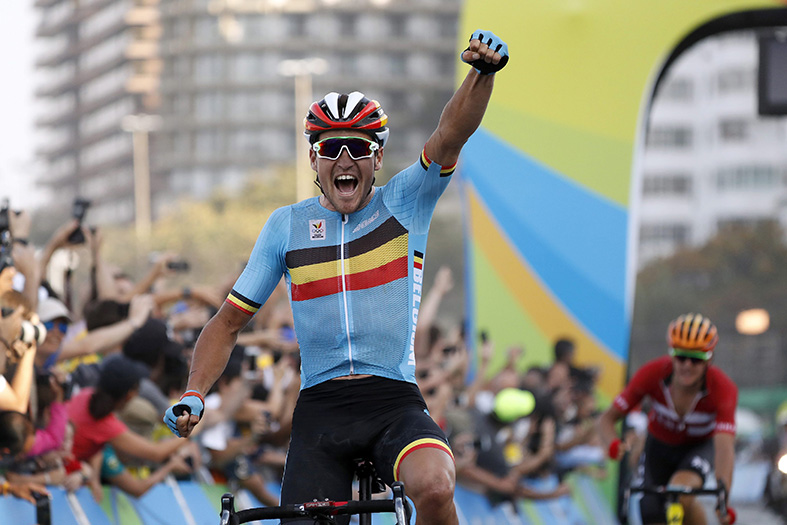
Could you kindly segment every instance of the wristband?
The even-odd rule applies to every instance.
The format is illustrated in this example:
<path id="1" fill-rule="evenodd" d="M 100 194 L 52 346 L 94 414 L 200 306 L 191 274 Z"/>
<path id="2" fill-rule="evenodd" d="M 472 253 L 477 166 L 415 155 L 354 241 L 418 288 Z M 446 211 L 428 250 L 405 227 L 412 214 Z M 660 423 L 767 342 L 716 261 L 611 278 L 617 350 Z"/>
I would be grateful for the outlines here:
<path id="1" fill-rule="evenodd" d="M 204 398 L 198 391 L 194 390 L 187 390 L 180 398 L 182 401 L 185 397 L 190 396 L 195 396 L 200 399 L 204 406 L 205 401 Z"/>
<path id="2" fill-rule="evenodd" d="M 24 238 L 14 238 L 13 241 L 15 243 L 22 244 L 20 245 L 26 246 L 29 244 L 28 239 Z"/>
<path id="3" fill-rule="evenodd" d="M 189 390 L 182 395 L 178 403 L 168 408 L 165 413 L 163 420 L 173 433 L 179 437 L 183 437 L 177 429 L 177 419 L 181 416 L 187 413 L 201 418 L 204 411 L 204 398 L 197 390 Z"/>
<path id="4" fill-rule="evenodd" d="M 611 442 L 609 446 L 608 453 L 610 458 L 616 460 L 618 459 L 618 455 L 620 451 L 621 442 L 620 439 L 616 439 Z"/>
<path id="5" fill-rule="evenodd" d="M 10 483 L 6 480 L 4 481 L 3 482 L 1 487 L 2 489 L 2 495 L 5 496 L 9 491 L 10 487 Z"/>

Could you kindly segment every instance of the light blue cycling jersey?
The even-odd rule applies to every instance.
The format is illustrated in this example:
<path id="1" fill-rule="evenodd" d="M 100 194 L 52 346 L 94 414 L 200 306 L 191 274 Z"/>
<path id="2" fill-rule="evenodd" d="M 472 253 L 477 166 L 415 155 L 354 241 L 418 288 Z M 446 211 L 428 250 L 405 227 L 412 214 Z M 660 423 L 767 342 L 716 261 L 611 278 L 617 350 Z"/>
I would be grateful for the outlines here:
<path id="1" fill-rule="evenodd" d="M 375 188 L 370 202 L 359 211 L 346 215 L 323 208 L 317 197 L 275 210 L 263 228 L 246 266 L 226 301 L 252 316 L 265 302 L 284 274 L 286 280 L 301 354 L 301 388 L 307 388 L 333 378 L 353 374 L 368 374 L 415 383 L 414 337 L 422 291 L 424 257 L 429 226 L 436 202 L 447 186 L 455 167 L 444 168 L 431 162 L 423 152 L 420 160 L 396 175 L 384 186 Z"/>

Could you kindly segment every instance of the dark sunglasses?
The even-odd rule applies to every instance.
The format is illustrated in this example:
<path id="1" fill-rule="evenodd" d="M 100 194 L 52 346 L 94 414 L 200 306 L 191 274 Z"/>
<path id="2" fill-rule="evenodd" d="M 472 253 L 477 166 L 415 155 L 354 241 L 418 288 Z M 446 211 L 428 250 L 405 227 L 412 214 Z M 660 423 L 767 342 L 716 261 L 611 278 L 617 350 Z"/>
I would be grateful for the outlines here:
<path id="1" fill-rule="evenodd" d="M 371 157 L 379 148 L 379 144 L 370 140 L 358 137 L 342 137 L 332 137 L 321 140 L 312 145 L 312 149 L 316 152 L 317 156 L 324 159 L 335 160 L 341 155 L 342 149 L 346 149 L 348 153 L 353 160 L 359 160 Z"/>
<path id="2" fill-rule="evenodd" d="M 66 334 L 68 327 L 68 323 L 64 321 L 54 322 L 56 321 L 48 321 L 43 323 L 47 331 L 51 331 L 55 326 L 61 333 Z"/>
<path id="3" fill-rule="evenodd" d="M 679 362 L 684 363 L 688 360 L 689 361 L 694 365 L 696 365 L 707 362 L 706 361 L 706 360 L 701 358 L 691 357 L 684 355 L 676 354 L 672 357 L 675 357 Z"/>

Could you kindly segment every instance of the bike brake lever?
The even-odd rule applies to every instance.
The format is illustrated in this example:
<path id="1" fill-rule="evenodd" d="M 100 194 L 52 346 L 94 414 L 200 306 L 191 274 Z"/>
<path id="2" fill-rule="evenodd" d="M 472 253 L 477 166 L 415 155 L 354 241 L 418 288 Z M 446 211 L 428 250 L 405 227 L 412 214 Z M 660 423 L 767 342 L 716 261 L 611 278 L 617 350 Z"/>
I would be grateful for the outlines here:
<path id="1" fill-rule="evenodd" d="M 238 525 L 238 519 L 234 511 L 234 496 L 230 493 L 225 493 L 221 499 L 220 525 Z"/>
<path id="2" fill-rule="evenodd" d="M 397 525 L 409 525 L 409 522 L 405 508 L 407 504 L 404 494 L 404 487 L 401 482 L 397 482 L 392 485 L 394 503 L 394 507 L 397 523 Z"/>

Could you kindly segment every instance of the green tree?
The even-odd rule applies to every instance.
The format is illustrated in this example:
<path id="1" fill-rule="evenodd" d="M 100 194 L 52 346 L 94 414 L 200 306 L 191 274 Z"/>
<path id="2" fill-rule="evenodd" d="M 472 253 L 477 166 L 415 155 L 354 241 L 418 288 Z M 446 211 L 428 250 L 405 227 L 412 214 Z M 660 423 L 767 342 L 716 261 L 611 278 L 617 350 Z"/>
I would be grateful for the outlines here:
<path id="1" fill-rule="evenodd" d="M 711 318 L 721 331 L 734 331 L 735 317 L 740 311 L 751 308 L 765 308 L 771 315 L 771 330 L 784 331 L 787 308 L 784 294 L 787 289 L 787 246 L 784 232 L 776 221 L 766 221 L 753 226 L 736 225 L 724 228 L 703 247 L 683 249 L 672 256 L 649 265 L 638 274 L 632 330 L 632 362 L 637 363 L 664 353 L 666 342 L 653 349 L 652 341 L 664 341 L 666 327 L 670 321 L 682 313 L 699 312 Z"/>

